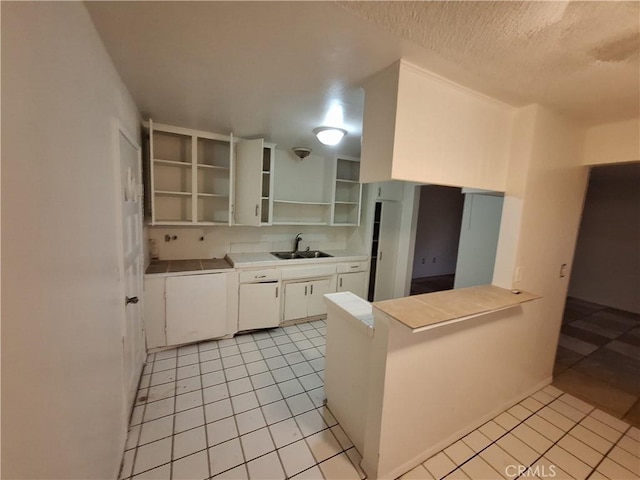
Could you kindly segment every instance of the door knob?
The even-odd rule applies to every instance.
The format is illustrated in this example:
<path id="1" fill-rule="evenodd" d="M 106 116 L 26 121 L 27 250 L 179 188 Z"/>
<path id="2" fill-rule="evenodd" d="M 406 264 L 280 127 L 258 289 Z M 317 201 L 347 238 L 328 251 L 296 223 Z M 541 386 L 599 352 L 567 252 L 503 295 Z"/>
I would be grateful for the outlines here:
<path id="1" fill-rule="evenodd" d="M 139 302 L 139 298 L 137 296 L 131 297 L 127 297 L 129 296 L 125 297 L 125 305 L 132 304 L 136 304 Z"/>

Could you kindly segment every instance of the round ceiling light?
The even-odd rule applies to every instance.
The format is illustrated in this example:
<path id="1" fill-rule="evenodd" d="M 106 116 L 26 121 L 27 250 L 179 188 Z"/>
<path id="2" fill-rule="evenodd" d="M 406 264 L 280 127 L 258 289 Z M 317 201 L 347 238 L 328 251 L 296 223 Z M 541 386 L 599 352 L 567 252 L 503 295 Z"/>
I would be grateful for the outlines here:
<path id="1" fill-rule="evenodd" d="M 317 127 L 313 131 L 320 142 L 325 145 L 332 146 L 337 145 L 347 133 L 345 129 L 330 127 Z"/>

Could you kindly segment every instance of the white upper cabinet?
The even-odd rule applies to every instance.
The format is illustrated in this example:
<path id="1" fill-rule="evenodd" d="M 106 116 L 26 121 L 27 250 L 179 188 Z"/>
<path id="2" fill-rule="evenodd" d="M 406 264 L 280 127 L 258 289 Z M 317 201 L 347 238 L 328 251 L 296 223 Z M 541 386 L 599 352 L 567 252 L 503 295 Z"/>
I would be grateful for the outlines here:
<path id="1" fill-rule="evenodd" d="M 149 190 L 150 224 L 155 225 L 246 225 L 255 226 L 271 224 L 273 209 L 274 161 L 275 145 L 265 143 L 262 139 L 250 140 L 234 139 L 232 135 L 223 135 L 166 125 L 155 124 L 149 119 Z"/>
<path id="2" fill-rule="evenodd" d="M 233 137 L 165 125 L 155 124 L 149 120 L 149 169 L 151 225 L 228 225 L 230 220 L 230 201 L 233 196 Z"/>
<path id="3" fill-rule="evenodd" d="M 384 200 L 395 201 L 402 201 L 403 197 L 404 183 L 399 181 L 388 181 L 374 184 L 373 186 L 375 193 L 375 199 L 378 201 Z"/>
<path id="4" fill-rule="evenodd" d="M 254 140 L 238 140 L 236 146 L 236 174 L 235 203 L 233 209 L 233 223 L 239 225 L 260 226 L 262 217 L 261 213 L 262 207 L 262 180 L 263 182 L 262 170 L 264 142 L 261 138 Z"/>
<path id="5" fill-rule="evenodd" d="M 361 181 L 368 183 L 385 181 L 390 179 L 501 191 L 505 190 L 515 112 L 513 107 L 453 83 L 402 60 L 371 77 L 365 86 L 365 99 L 363 120 Z"/>

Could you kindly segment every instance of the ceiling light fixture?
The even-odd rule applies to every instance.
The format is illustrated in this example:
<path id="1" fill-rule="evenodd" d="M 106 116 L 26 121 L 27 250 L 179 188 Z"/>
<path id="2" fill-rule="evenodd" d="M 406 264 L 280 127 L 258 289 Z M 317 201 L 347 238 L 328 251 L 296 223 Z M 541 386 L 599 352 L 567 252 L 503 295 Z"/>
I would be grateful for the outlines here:
<path id="1" fill-rule="evenodd" d="M 292 150 L 294 154 L 302 160 L 311 154 L 311 149 L 303 147 L 293 147 Z"/>
<path id="2" fill-rule="evenodd" d="M 346 130 L 340 128 L 328 127 L 317 127 L 313 131 L 320 142 L 325 145 L 333 146 L 338 144 L 346 134 Z"/>

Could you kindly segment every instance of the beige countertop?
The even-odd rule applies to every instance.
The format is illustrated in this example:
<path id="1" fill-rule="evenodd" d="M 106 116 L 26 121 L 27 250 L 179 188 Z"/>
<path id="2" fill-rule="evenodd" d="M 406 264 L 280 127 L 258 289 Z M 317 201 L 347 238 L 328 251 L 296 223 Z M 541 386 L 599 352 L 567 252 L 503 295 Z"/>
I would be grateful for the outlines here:
<path id="1" fill-rule="evenodd" d="M 150 264 L 146 269 L 145 274 L 167 274 L 183 272 L 195 272 L 202 273 L 205 271 L 214 271 L 233 268 L 231 264 L 224 258 L 215 258 L 211 259 L 200 259 L 178 260 L 152 260 Z"/>
<path id="2" fill-rule="evenodd" d="M 416 332 L 484 314 L 509 308 L 539 298 L 538 295 L 522 291 L 514 291 L 491 285 L 478 286 L 445 291 L 394 299 L 373 303 L 373 307 L 386 314 Z"/>

